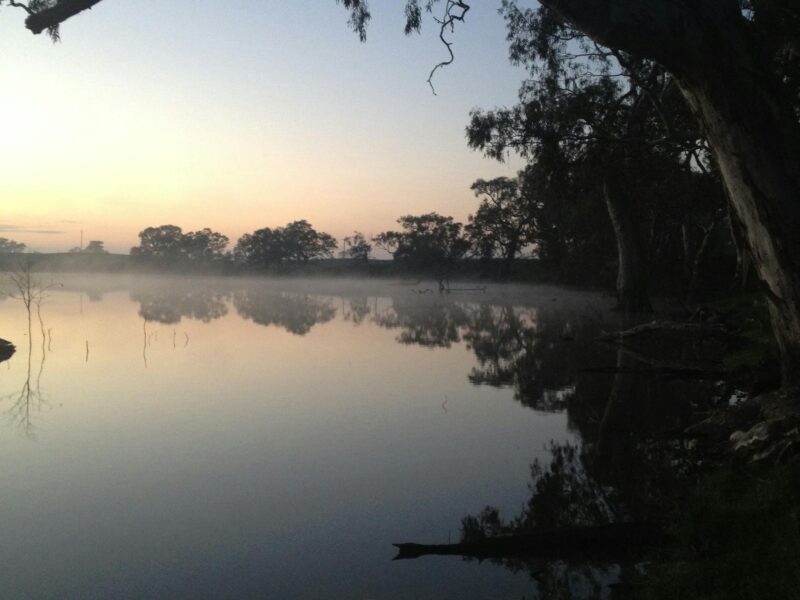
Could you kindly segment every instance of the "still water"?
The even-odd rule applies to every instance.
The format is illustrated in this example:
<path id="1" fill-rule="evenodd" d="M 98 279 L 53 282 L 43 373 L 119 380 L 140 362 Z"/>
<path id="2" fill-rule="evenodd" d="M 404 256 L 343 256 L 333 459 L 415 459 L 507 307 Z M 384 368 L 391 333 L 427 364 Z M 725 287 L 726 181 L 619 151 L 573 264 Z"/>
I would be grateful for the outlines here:
<path id="1" fill-rule="evenodd" d="M 41 278 L 51 286 L 41 307 L 41 323 L 34 306 L 30 340 L 24 304 L 10 297 L 0 302 L 0 335 L 16 343 L 17 353 L 0 368 L 0 598 L 335 598 L 350 599 L 535 598 L 538 586 L 528 573 L 452 557 L 393 562 L 392 542 L 458 542 L 461 518 L 491 505 L 512 517 L 529 498 L 530 464 L 536 459 L 547 461 L 550 443 L 579 442 L 578 431 L 565 410 L 576 392 L 576 375 L 582 366 L 615 364 L 591 340 L 598 331 L 615 327 L 608 297 L 541 286 L 490 286 L 484 291 L 457 291 L 445 296 L 426 292 L 426 283 L 261 281 L 172 278 L 127 279 L 55 275 Z"/>

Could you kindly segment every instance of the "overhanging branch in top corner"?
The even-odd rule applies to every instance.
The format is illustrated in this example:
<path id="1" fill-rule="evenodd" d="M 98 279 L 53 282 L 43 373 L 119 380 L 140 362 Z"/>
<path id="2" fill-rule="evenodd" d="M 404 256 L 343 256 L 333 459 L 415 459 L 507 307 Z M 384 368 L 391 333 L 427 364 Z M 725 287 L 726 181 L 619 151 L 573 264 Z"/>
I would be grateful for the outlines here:
<path id="1" fill-rule="evenodd" d="M 432 81 L 433 77 L 437 70 L 453 63 L 456 58 L 452 50 L 452 43 L 445 38 L 448 28 L 452 34 L 456 21 L 463 22 L 467 13 L 470 9 L 470 5 L 460 0 L 446 0 L 445 13 L 442 19 L 434 18 L 440 26 L 439 37 L 449 54 L 449 59 L 441 62 L 434 66 L 429 75 L 428 82 L 434 95 L 436 95 L 436 91 Z"/>
<path id="2" fill-rule="evenodd" d="M 55 4 L 41 10 L 33 12 L 26 18 L 25 24 L 28 29 L 35 34 L 39 34 L 43 31 L 57 26 L 61 23 L 85 10 L 90 9 L 102 0 L 58 0 Z"/>

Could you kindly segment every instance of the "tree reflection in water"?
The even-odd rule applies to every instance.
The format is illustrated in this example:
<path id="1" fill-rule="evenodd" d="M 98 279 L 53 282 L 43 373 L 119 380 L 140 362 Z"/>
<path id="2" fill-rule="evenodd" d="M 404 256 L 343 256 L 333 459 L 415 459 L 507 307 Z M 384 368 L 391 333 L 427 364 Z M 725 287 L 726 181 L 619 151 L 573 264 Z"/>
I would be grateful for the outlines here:
<path id="1" fill-rule="evenodd" d="M 602 324 L 597 318 L 577 316 L 547 305 L 535 307 L 458 303 L 439 298 L 423 302 L 394 298 L 391 311 L 375 319 L 380 326 L 399 329 L 398 342 L 431 347 L 447 347 L 462 340 L 474 352 L 477 364 L 467 375 L 473 384 L 513 388 L 516 401 L 537 411 L 567 412 L 569 428 L 581 438 L 577 445 L 551 445 L 551 463 L 534 462 L 531 468 L 530 497 L 520 514 L 505 520 L 497 509 L 489 506 L 479 514 L 463 518 L 462 533 L 464 543 L 494 536 L 521 534 L 541 528 L 588 526 L 627 521 L 660 524 L 667 507 L 681 501 L 681 493 L 692 473 L 684 446 L 663 434 L 685 425 L 691 414 L 714 396 L 712 382 L 679 380 L 666 375 L 640 359 L 646 349 L 617 348 L 595 342 Z M 613 583 L 628 574 L 641 555 L 627 556 L 623 552 L 593 563 L 514 558 L 494 559 L 514 571 L 525 570 L 537 581 L 542 598 L 587 598 L 608 597 Z M 686 348 L 650 348 L 645 351 L 687 356 Z"/>
<path id="2" fill-rule="evenodd" d="M 472 384 L 499 387 L 513 387 L 515 399 L 524 405 L 538 410 L 550 412 L 564 410 L 570 398 L 575 395 L 581 367 L 597 360 L 598 351 L 592 340 L 598 331 L 598 323 L 589 319 L 574 319 L 557 310 L 549 311 L 538 308 L 456 302 L 440 297 L 399 297 L 392 298 L 392 308 L 373 318 L 378 325 L 390 329 L 399 329 L 398 342 L 433 348 L 446 348 L 463 341 L 474 353 L 478 364 L 467 375 Z"/>
<path id="3" fill-rule="evenodd" d="M 226 300 L 228 293 L 202 285 L 190 287 L 169 285 L 137 289 L 131 292 L 131 299 L 140 303 L 139 315 L 148 321 L 153 321 L 163 324 L 178 324 L 184 317 L 208 322 L 225 316 L 228 311 Z"/>
<path id="4" fill-rule="evenodd" d="M 460 342 L 462 330 L 468 324 L 468 313 L 462 305 L 437 296 L 425 297 L 409 296 L 393 296 L 391 308 L 374 316 L 374 322 L 381 327 L 401 330 L 396 339 L 399 343 L 433 348 L 437 347 L 448 348 L 454 343 Z"/>
<path id="5" fill-rule="evenodd" d="M 520 514 L 506 521 L 495 508 L 488 507 L 478 515 L 463 518 L 464 538 L 528 532 L 539 527 L 563 527 L 631 521 L 667 526 L 663 520 L 669 508 L 680 502 L 687 483 L 694 475 L 688 451 L 681 442 L 670 441 L 664 433 L 684 424 L 697 399 L 712 397 L 708 384 L 670 380 L 631 364 L 631 355 L 620 348 L 616 353 L 618 370 L 603 387 L 603 381 L 610 378 L 578 372 L 574 395 L 565 406 L 571 426 L 580 434 L 581 446 L 553 445 L 550 465 L 534 462 L 531 468 L 530 498 Z M 607 564 L 546 563 L 518 558 L 498 561 L 510 569 L 527 571 L 547 593 L 544 597 L 594 598 L 608 595 L 611 583 L 632 573 L 633 563 L 643 561 L 643 555 L 633 555 L 627 562 L 610 555 Z M 604 386 L 607 391 L 603 407 L 598 411 L 599 395 Z"/>
<path id="6" fill-rule="evenodd" d="M 45 366 L 48 349 L 47 344 L 48 339 L 41 313 L 41 300 L 36 303 L 37 314 L 41 328 L 41 357 L 35 379 L 33 375 L 33 343 L 32 336 L 29 336 L 27 352 L 26 373 L 26 378 L 20 390 L 0 397 L 0 405 L 10 404 L 5 411 L 6 420 L 13 426 L 19 428 L 28 438 L 34 438 L 36 429 L 33 419 L 34 413 L 40 411 L 47 406 L 46 395 L 42 392 L 41 381 Z M 13 346 L 9 348 L 4 345 L 0 350 L 0 362 L 8 361 L 15 352 Z"/>
<path id="7" fill-rule="evenodd" d="M 134 289 L 130 298 L 140 304 L 139 315 L 144 319 L 145 335 L 145 353 L 148 341 L 146 326 L 149 321 L 169 325 L 179 323 L 182 318 L 191 318 L 206 322 L 221 318 L 228 313 L 228 301 L 232 299 L 233 305 L 240 316 L 260 325 L 273 325 L 281 327 L 296 335 L 306 335 L 315 325 L 329 321 L 337 315 L 332 300 L 308 294 L 279 291 L 253 286 L 249 286 L 232 291 L 229 287 L 220 288 L 207 284 L 187 286 L 164 285 Z M 351 320 L 363 321 L 371 313 L 365 299 L 363 305 L 352 300 L 349 313 Z M 177 342 L 173 331 L 173 346 Z"/>
<path id="8" fill-rule="evenodd" d="M 250 288 L 233 292 L 233 303 L 238 313 L 242 318 L 249 319 L 258 324 L 267 326 L 272 325 L 283 327 L 287 331 L 296 335 L 305 335 L 317 324 L 325 323 L 336 317 L 336 309 L 333 304 L 332 300 L 311 295 L 299 293 L 279 292 L 255 288 Z"/>
<path id="9" fill-rule="evenodd" d="M 515 400 L 536 411 L 566 412 L 569 429 L 580 437 L 576 445 L 552 445 L 550 463 L 536 462 L 531 466 L 530 496 L 519 515 L 504 518 L 494 507 L 463 519 L 464 539 L 528 531 L 541 526 L 562 527 L 634 520 L 657 521 L 666 503 L 679 501 L 680 479 L 691 474 L 687 469 L 675 468 L 683 449 L 660 442 L 663 431 L 677 428 L 692 411 L 702 408 L 693 398 L 713 397 L 708 383 L 671 380 L 640 362 L 634 353 L 594 342 L 601 328 L 616 328 L 577 308 L 567 309 L 554 302 L 539 302 L 535 307 L 504 303 L 481 303 L 451 296 L 415 295 L 407 290 L 395 293 L 379 312 L 377 299 L 365 295 L 341 299 L 343 319 L 358 325 L 369 320 L 388 330 L 396 330 L 397 342 L 434 349 L 462 344 L 474 354 L 475 366 L 464 375 L 475 385 L 512 388 Z M 305 335 L 315 326 L 335 318 L 338 304 L 328 297 L 293 291 L 280 291 L 255 285 L 234 290 L 199 284 L 190 288 L 170 285 L 153 286 L 131 292 L 131 298 L 140 303 L 144 360 L 148 344 L 148 320 L 171 325 L 186 317 L 208 322 L 226 315 L 230 299 L 239 315 L 260 325 L 281 327 L 294 335 Z M 497 559 L 505 567 L 530 573 L 544 597 L 597 597 L 607 593 L 611 582 L 631 566 L 610 556 L 604 565 L 519 559 Z M 11 395 L 13 420 L 30 433 L 32 409 L 43 402 L 38 382 L 44 367 L 44 349 L 38 377 L 32 382 L 31 352 L 28 357 L 28 376 L 21 392 Z"/>
<path id="10" fill-rule="evenodd" d="M 597 351 L 590 348 L 596 322 L 572 319 L 559 312 L 550 312 L 537 308 L 517 308 L 508 306 L 481 306 L 473 310 L 464 338 L 470 348 L 474 351 L 478 364 L 469 374 L 469 380 L 476 385 L 513 386 L 515 399 L 524 405 L 537 410 L 548 412 L 565 410 L 568 402 L 577 392 L 578 373 L 582 365 L 596 358 Z"/>
<path id="11" fill-rule="evenodd" d="M 342 298 L 342 316 L 345 321 L 351 322 L 355 325 L 362 325 L 373 312 L 373 307 L 369 305 L 370 299 L 366 296 L 360 297 L 353 297 L 348 299 Z"/>

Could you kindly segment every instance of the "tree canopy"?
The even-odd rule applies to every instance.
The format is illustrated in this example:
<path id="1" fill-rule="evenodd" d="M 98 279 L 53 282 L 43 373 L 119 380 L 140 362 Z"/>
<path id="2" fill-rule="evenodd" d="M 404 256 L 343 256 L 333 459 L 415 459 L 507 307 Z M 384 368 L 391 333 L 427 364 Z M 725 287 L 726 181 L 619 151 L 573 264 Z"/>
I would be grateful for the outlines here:
<path id="1" fill-rule="evenodd" d="M 245 234 L 238 240 L 233 253 L 235 259 L 245 264 L 253 266 L 266 266 L 276 264 L 283 261 L 306 262 L 312 259 L 330 257 L 337 247 L 336 239 L 328 233 L 316 231 L 306 220 L 299 220 L 274 229 L 264 228 L 257 230 L 250 234 Z"/>
<path id="2" fill-rule="evenodd" d="M 0 236 L 0 253 L 17 253 L 24 252 L 26 248 L 25 243 L 17 242 Z"/>
<path id="3" fill-rule="evenodd" d="M 180 227 L 173 225 L 164 225 L 156 227 L 149 227 L 139 233 L 140 245 L 130 249 L 132 255 L 163 259 L 184 259 L 196 261 L 209 261 L 222 259 L 229 240 L 227 236 L 207 228 L 198 231 L 184 233 Z"/>
<path id="4" fill-rule="evenodd" d="M 538 8 L 520 9 L 513 0 L 502 0 L 501 5 L 508 19 L 513 59 L 529 63 L 533 76 L 522 100 L 523 110 L 500 113 L 495 123 L 477 122 L 472 143 L 491 154 L 504 145 L 524 146 L 540 160 L 543 152 L 555 150 L 568 165 L 577 160 L 599 165 L 606 177 L 596 180 L 616 235 L 619 267 L 618 292 L 626 307 L 646 307 L 649 257 L 642 239 L 641 197 L 660 188 L 652 172 L 683 176 L 683 182 L 695 182 L 694 169 L 711 171 L 703 153 L 708 147 L 726 192 L 732 229 L 738 231 L 770 304 L 774 332 L 782 352 L 785 381 L 800 379 L 800 180 L 796 166 L 800 161 L 800 5 L 791 0 L 542 0 Z M 60 23 L 98 4 L 101 0 L 30 0 L 26 3 L 8 0 L 6 4 L 27 11 L 26 26 L 36 34 L 46 30 L 56 39 Z M 407 0 L 404 5 L 406 34 L 420 30 L 423 10 L 431 11 L 439 4 L 439 16 L 434 18 L 450 58 L 435 66 L 431 74 L 455 58 L 446 34 L 467 16 L 471 4 L 458 0 Z M 364 39 L 371 14 L 366 0 L 337 0 L 349 11 L 351 27 Z M 503 140 L 496 132 L 518 131 L 521 123 L 528 140 Z M 633 166 L 643 159 L 646 170 Z M 689 106 L 692 118 L 681 117 Z M 685 104 L 672 101 L 682 95 Z"/>
<path id="5" fill-rule="evenodd" d="M 472 189 L 481 202 L 475 214 L 470 216 L 465 230 L 474 254 L 483 258 L 492 258 L 499 255 L 508 266 L 523 249 L 535 243 L 537 234 L 537 215 L 539 203 L 534 196 L 532 188 L 526 185 L 521 176 L 514 179 L 503 177 L 487 180 L 479 179 L 473 183 Z"/>
<path id="6" fill-rule="evenodd" d="M 347 257 L 367 262 L 372 251 L 372 245 L 368 242 L 363 233 L 355 231 L 352 236 L 348 236 L 344 238 L 344 252 Z"/>
<path id="7" fill-rule="evenodd" d="M 372 240 L 380 247 L 391 254 L 394 259 L 418 268 L 429 266 L 439 269 L 447 268 L 465 255 L 469 247 L 469 243 L 463 235 L 463 225 L 450 217 L 433 212 L 421 215 L 404 215 L 396 221 L 402 226 L 400 231 L 393 230 L 380 233 Z"/>

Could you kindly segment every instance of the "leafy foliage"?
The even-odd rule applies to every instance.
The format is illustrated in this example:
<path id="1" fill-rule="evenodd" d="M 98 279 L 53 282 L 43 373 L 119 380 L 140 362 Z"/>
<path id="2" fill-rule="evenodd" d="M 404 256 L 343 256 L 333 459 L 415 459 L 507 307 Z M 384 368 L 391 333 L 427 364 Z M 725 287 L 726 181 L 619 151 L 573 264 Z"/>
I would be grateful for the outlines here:
<path id="1" fill-rule="evenodd" d="M 24 243 L 18 242 L 2 237 L 0 237 L 0 253 L 18 253 L 22 252 L 26 249 L 26 245 Z"/>
<path id="2" fill-rule="evenodd" d="M 472 189 L 481 202 L 475 214 L 469 216 L 469 223 L 465 229 L 471 244 L 473 253 L 483 258 L 491 258 L 499 255 L 509 264 L 526 247 L 536 243 L 537 235 L 537 212 L 540 205 L 534 197 L 532 187 L 524 185 L 524 178 L 513 179 L 501 177 L 487 181 L 480 179 L 473 183 Z"/>
<path id="3" fill-rule="evenodd" d="M 379 246 L 391 254 L 394 259 L 418 268 L 431 267 L 442 269 L 449 268 L 458 260 L 464 257 L 469 247 L 469 242 L 463 235 L 463 226 L 451 217 L 443 216 L 434 212 L 417 216 L 411 215 L 402 216 L 397 221 L 401 226 L 401 231 L 387 231 L 379 234 L 372 240 Z"/>
<path id="4" fill-rule="evenodd" d="M 261 289 L 249 288 L 235 293 L 233 297 L 233 303 L 239 315 L 245 319 L 250 319 L 257 324 L 267 326 L 280 326 L 290 333 L 301 336 L 307 334 L 315 325 L 328 322 L 336 316 L 336 309 L 329 299 L 303 294 L 270 291 Z"/>
<path id="5" fill-rule="evenodd" d="M 372 246 L 361 232 L 355 231 L 352 236 L 345 237 L 343 241 L 345 246 L 345 255 L 351 258 L 367 262 L 372 249 Z"/>
<path id="6" fill-rule="evenodd" d="M 502 161 L 511 151 L 530 161 L 524 180 L 538 200 L 537 223 L 544 252 L 541 257 L 562 265 L 595 257 L 610 263 L 616 255 L 608 217 L 603 215 L 610 196 L 634 224 L 640 262 L 672 264 L 675 278 L 689 286 L 691 266 L 709 231 L 726 217 L 722 189 L 704 139 L 673 77 L 659 65 L 600 45 L 563 22 L 558 15 L 545 7 L 523 8 L 514 0 L 504 0 L 501 11 L 507 22 L 510 61 L 527 69 L 528 76 L 519 89 L 519 103 L 513 107 L 472 111 L 467 129 L 468 144 L 489 157 Z"/>
<path id="7" fill-rule="evenodd" d="M 163 225 L 156 227 L 149 227 L 139 233 L 140 244 L 130 250 L 132 255 L 163 259 L 185 259 L 195 261 L 221 260 L 224 256 L 224 252 L 229 240 L 225 235 L 207 228 L 194 232 L 183 233 L 180 227 L 172 225 Z"/>
<path id="8" fill-rule="evenodd" d="M 349 24 L 354 32 L 358 34 L 361 41 L 366 41 L 366 29 L 372 17 L 367 0 L 336 0 L 350 12 Z M 404 11 L 406 20 L 404 30 L 407 35 L 421 30 L 423 6 L 425 11 L 432 12 L 433 6 L 443 0 L 425 0 L 423 4 L 418 0 L 406 0 Z M 457 4 L 451 0 L 444 0 L 449 10 L 450 5 Z"/>
<path id="9" fill-rule="evenodd" d="M 305 220 L 291 222 L 284 227 L 272 229 L 264 228 L 257 230 L 251 234 L 245 234 L 239 239 L 234 250 L 234 258 L 239 261 L 252 266 L 265 266 L 279 263 L 285 261 L 306 262 L 311 259 L 325 257 L 330 257 L 337 246 L 336 240 L 329 234 L 317 231 Z"/>

